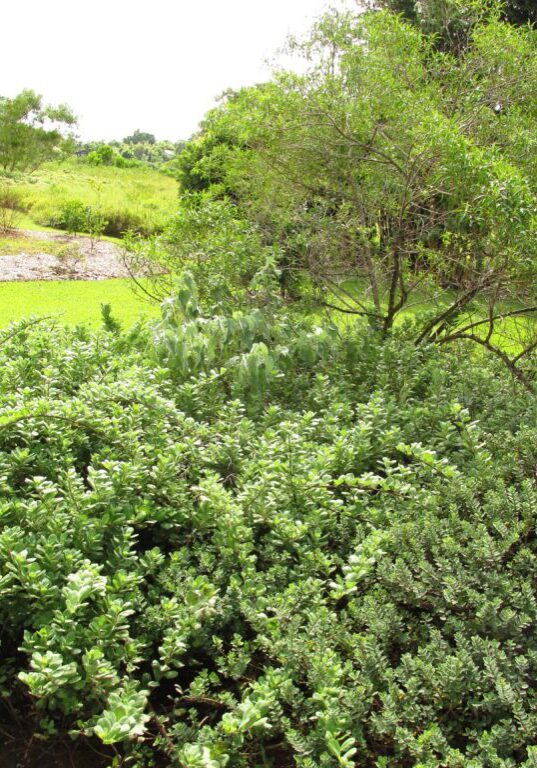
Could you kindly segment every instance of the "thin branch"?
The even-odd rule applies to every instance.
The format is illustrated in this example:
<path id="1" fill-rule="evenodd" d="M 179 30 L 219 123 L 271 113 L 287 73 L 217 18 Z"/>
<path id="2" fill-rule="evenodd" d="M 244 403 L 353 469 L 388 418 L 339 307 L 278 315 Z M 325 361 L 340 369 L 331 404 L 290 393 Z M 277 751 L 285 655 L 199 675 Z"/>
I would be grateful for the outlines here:
<path id="1" fill-rule="evenodd" d="M 449 336 L 441 338 L 438 342 L 442 344 L 459 340 L 469 340 L 485 348 L 500 358 L 512 374 L 525 388 L 530 394 L 535 394 L 535 388 L 522 371 L 516 365 L 517 360 L 520 359 L 520 355 L 512 359 L 501 349 L 490 343 L 490 341 L 474 334 L 464 333 L 457 332 Z"/>

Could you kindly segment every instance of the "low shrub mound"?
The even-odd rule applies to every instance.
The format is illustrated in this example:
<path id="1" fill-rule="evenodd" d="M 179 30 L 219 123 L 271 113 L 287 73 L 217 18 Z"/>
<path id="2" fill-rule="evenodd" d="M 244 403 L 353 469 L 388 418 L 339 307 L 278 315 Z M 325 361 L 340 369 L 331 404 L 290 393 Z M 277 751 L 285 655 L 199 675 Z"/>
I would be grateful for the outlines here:
<path id="1" fill-rule="evenodd" d="M 515 392 L 503 371 L 491 363 L 408 346 L 401 335 L 381 344 L 362 326 L 340 331 L 285 317 L 245 311 L 204 318 L 186 287 L 164 306 L 163 321 L 153 330 L 121 335 L 114 327 L 92 334 L 39 325 L 14 327 L 0 338 L 0 537 L 1 687 L 11 710 L 31 721 L 43 738 L 95 736 L 138 766 L 179 765 L 186 768 L 236 766 L 391 766 L 533 766 L 537 760 L 535 525 L 536 407 L 529 395 Z"/>

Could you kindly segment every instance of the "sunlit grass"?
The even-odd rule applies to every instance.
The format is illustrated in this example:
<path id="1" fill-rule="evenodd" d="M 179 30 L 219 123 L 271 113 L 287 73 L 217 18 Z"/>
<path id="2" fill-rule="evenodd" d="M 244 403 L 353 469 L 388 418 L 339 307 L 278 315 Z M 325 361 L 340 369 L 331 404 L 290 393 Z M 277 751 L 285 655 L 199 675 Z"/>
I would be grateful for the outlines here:
<path id="1" fill-rule="evenodd" d="M 93 281 L 50 281 L 0 282 L 0 328 L 13 321 L 35 315 L 51 315 L 58 318 L 60 322 L 72 325 L 83 323 L 93 328 L 101 324 L 101 304 L 107 303 L 111 305 L 113 316 L 127 328 L 141 317 L 156 317 L 159 313 L 158 306 L 145 301 L 133 292 L 131 280 L 126 279 L 113 279 Z"/>

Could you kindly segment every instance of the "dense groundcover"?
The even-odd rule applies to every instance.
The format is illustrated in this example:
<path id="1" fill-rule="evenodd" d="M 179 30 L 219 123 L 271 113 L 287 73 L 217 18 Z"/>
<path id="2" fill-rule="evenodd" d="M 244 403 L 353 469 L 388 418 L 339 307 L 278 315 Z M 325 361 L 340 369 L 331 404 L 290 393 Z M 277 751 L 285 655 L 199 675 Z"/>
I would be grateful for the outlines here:
<path id="1" fill-rule="evenodd" d="M 399 336 L 381 345 L 362 327 L 339 333 L 253 314 L 207 320 L 192 316 L 180 324 L 171 310 L 156 335 L 61 330 L 41 324 L 4 333 L 0 343 L 0 682 L 7 707 L 47 739 L 97 737 L 131 765 L 218 768 L 222 766 L 454 766 L 537 765 L 536 535 L 537 408 L 530 396 L 516 391 L 505 373 L 488 362 L 411 347 Z"/>

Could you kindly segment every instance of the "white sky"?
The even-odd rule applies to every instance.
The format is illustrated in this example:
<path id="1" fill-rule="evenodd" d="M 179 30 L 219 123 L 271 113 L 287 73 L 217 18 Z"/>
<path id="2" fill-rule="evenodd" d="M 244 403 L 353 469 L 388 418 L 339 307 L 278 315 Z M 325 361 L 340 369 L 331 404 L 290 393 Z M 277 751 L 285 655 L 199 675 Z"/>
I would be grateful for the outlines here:
<path id="1" fill-rule="evenodd" d="M 138 128 L 172 140 L 189 137 L 196 129 L 198 122 L 223 90 L 266 80 L 270 74 L 264 63 L 285 42 L 286 34 L 306 32 L 313 19 L 328 7 L 329 0 L 143 0 L 7 0 L 0 15 L 2 30 L 0 46 L 0 95 L 12 96 L 24 88 L 36 90 L 50 103 L 67 102 L 79 117 L 79 135 L 85 139 L 119 139 Z"/>

